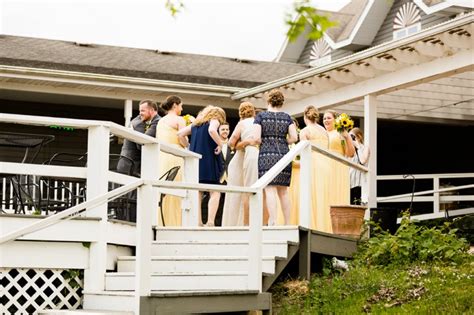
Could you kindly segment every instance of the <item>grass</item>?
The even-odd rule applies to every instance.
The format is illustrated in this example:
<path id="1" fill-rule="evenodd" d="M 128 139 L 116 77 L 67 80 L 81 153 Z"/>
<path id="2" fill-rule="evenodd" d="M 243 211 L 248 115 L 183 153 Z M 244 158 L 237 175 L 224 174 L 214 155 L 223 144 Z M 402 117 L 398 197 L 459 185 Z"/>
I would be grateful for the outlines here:
<path id="1" fill-rule="evenodd" d="M 325 276 L 314 276 L 311 281 L 291 280 L 282 283 L 274 288 L 274 313 L 279 314 L 362 314 L 366 313 L 377 314 L 474 314 L 474 259 L 468 258 L 462 264 L 424 263 L 416 263 L 403 267 L 371 267 L 363 266 L 355 267 L 344 273 L 335 273 Z"/>

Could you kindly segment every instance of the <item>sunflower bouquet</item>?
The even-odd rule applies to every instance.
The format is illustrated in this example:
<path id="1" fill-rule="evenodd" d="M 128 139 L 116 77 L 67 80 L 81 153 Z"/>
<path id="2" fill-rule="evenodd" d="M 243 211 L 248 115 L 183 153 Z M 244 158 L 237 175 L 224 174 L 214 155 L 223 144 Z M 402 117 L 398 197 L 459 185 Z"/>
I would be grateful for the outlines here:
<path id="1" fill-rule="evenodd" d="M 344 131 L 348 131 L 351 130 L 354 126 L 354 122 L 351 118 L 350 116 L 345 113 L 342 113 L 336 118 L 335 123 L 335 128 L 341 135 Z M 345 142 L 342 138 L 341 142 L 343 146 L 345 146 Z"/>
<path id="2" fill-rule="evenodd" d="M 195 119 L 195 117 L 191 116 L 193 115 L 187 114 L 183 116 L 184 120 L 185 120 L 186 126 L 187 126 L 193 123 Z"/>

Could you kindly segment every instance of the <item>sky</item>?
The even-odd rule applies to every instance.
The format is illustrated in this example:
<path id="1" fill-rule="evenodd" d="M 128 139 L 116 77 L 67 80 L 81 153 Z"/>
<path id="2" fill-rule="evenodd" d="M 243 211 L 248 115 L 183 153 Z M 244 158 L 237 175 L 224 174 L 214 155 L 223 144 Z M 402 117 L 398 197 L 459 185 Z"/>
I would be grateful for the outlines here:
<path id="1" fill-rule="evenodd" d="M 0 0 L 0 34 L 44 38 L 110 45 L 219 56 L 268 61 L 274 60 L 285 40 L 285 33 L 288 27 L 284 24 L 285 14 L 291 11 L 293 0 L 184 0 L 185 9 L 174 18 L 164 7 L 165 0 Z M 325 10 L 338 10 L 349 0 L 314 0 L 314 5 Z"/>

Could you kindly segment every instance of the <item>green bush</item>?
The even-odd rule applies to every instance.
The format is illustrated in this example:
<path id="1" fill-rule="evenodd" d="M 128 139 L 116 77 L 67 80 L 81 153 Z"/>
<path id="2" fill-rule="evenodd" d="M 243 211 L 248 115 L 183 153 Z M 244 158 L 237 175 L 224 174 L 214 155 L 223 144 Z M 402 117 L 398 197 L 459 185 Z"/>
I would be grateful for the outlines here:
<path id="1" fill-rule="evenodd" d="M 394 235 L 384 232 L 379 233 L 375 236 L 361 243 L 355 256 L 354 264 L 374 266 L 401 265 L 402 266 L 417 261 L 422 261 L 427 262 L 436 261 L 448 263 L 459 263 L 469 256 L 467 253 L 469 246 L 465 239 L 459 238 L 456 235 L 457 229 L 451 229 L 449 223 L 445 223 L 443 227 L 432 227 L 420 226 L 409 220 L 407 214 L 404 214 L 401 224 L 397 231 Z"/>

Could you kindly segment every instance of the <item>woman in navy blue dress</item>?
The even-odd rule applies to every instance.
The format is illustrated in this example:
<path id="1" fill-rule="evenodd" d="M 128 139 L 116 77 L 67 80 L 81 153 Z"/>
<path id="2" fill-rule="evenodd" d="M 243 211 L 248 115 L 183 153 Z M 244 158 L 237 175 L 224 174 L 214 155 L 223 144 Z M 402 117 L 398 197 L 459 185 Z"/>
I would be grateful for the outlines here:
<path id="1" fill-rule="evenodd" d="M 260 143 L 259 159 L 258 163 L 259 177 L 261 177 L 277 163 L 289 150 L 288 145 L 297 141 L 297 131 L 290 115 L 280 110 L 284 102 L 284 95 L 279 90 L 275 89 L 269 93 L 267 101 L 268 105 L 268 110 L 257 115 L 254 122 L 255 126 L 254 139 L 257 143 Z M 291 176 L 291 162 L 281 173 L 277 175 L 269 185 L 265 188 L 266 202 L 269 214 L 268 225 L 275 225 L 277 218 L 277 203 L 279 198 L 282 211 L 284 215 L 285 224 L 288 224 L 290 219 L 290 201 L 288 188 L 290 184 Z"/>
<path id="2" fill-rule="evenodd" d="M 225 122 L 226 118 L 224 109 L 210 105 L 203 109 L 196 119 L 193 124 L 182 129 L 177 134 L 183 136 L 191 135 L 190 150 L 203 156 L 199 161 L 199 183 L 208 184 L 219 184 L 223 169 L 223 161 L 220 155 L 223 143 L 218 133 L 219 126 Z M 205 226 L 214 226 L 214 221 L 218 208 L 220 196 L 220 192 L 211 192 L 208 205 L 208 220 Z M 200 204 L 201 205 L 202 192 L 200 192 L 198 206 L 199 224 L 202 225 Z"/>

